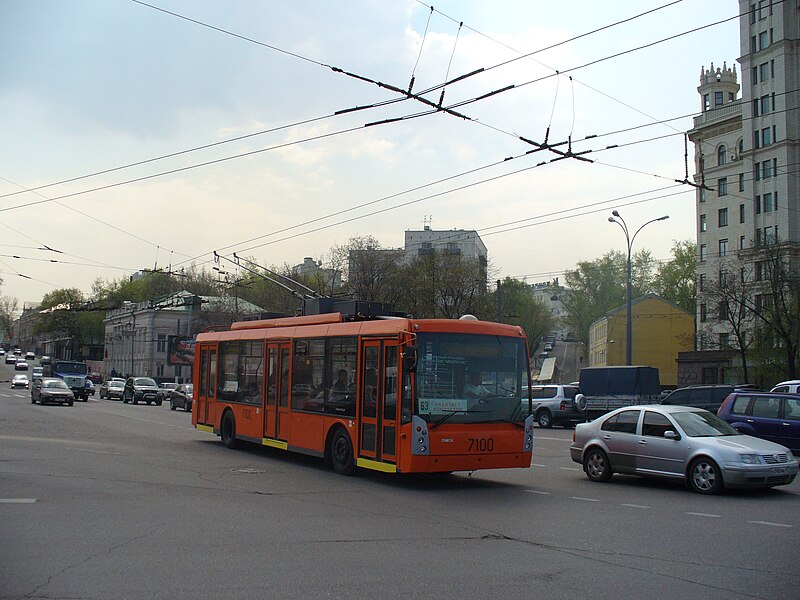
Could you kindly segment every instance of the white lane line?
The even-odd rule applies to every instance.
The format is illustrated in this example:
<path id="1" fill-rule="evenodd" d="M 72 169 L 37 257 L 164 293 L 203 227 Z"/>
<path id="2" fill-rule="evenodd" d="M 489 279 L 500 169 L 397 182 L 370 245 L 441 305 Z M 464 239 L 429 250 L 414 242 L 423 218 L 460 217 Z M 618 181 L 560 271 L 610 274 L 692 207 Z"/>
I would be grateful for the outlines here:
<path id="1" fill-rule="evenodd" d="M 532 463 L 531 467 L 546 467 L 546 465 L 544 464 Z"/>
<path id="2" fill-rule="evenodd" d="M 578 471 L 582 470 L 580 468 L 572 467 L 560 467 L 558 468 L 562 470 L 574 471 Z"/>
<path id="3" fill-rule="evenodd" d="M 537 440 L 546 440 L 553 441 L 566 442 L 570 443 L 572 442 L 571 438 L 567 439 L 568 438 L 560 438 L 548 437 L 537 435 L 534 432 L 534 439 Z"/>
<path id="4" fill-rule="evenodd" d="M 550 492 L 541 491 L 535 490 L 523 490 L 527 493 L 530 493 L 540 495 L 550 495 Z"/>
<path id="5" fill-rule="evenodd" d="M 694 516 L 698 516 L 714 518 L 721 518 L 721 515 L 717 514 L 704 513 L 696 512 L 687 512 L 686 514 Z"/>
<path id="6" fill-rule="evenodd" d="M 592 502 L 599 502 L 599 499 L 586 498 L 582 497 L 570 497 L 570 499 L 581 501 Z"/>
<path id="7" fill-rule="evenodd" d="M 793 528 L 793 525 L 780 523 L 771 522 L 763 521 L 747 521 L 750 523 L 761 525 L 777 527 L 792 528 Z"/>
<path id="8" fill-rule="evenodd" d="M 651 508 L 650 507 L 650 506 L 634 504 L 628 504 L 624 503 L 620 505 L 622 506 L 634 508 L 647 509 Z"/>
<path id="9" fill-rule="evenodd" d="M 34 498 L 0 498 L 0 503 L 9 504 L 25 504 L 34 503 L 38 500 Z"/>

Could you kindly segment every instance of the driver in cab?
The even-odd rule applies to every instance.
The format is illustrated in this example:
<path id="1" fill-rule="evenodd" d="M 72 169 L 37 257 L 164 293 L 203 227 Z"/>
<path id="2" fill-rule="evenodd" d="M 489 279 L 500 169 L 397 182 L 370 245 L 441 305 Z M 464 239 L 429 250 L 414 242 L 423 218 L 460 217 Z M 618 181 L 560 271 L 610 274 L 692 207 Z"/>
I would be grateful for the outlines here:
<path id="1" fill-rule="evenodd" d="M 467 374 L 467 380 L 464 386 L 464 393 L 465 397 L 470 398 L 482 399 L 491 395 L 491 392 L 486 387 L 482 385 L 480 374 L 476 372 L 472 372 Z"/>

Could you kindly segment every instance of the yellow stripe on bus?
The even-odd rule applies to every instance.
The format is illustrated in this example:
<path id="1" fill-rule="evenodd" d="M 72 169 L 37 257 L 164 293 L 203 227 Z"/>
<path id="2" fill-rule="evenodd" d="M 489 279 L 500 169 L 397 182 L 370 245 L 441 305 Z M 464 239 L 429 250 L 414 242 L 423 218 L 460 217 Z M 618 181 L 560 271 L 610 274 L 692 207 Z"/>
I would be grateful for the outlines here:
<path id="1" fill-rule="evenodd" d="M 262 438 L 262 445 L 278 448 L 284 450 L 288 450 L 288 442 L 284 441 L 270 439 L 266 438 Z"/>
<path id="2" fill-rule="evenodd" d="M 392 464 L 384 463 L 368 459 L 358 458 L 356 464 L 358 467 L 390 473 L 396 473 L 397 469 L 396 465 Z"/>
<path id="3" fill-rule="evenodd" d="M 205 425 L 200 424 L 196 424 L 196 429 L 210 433 L 214 433 L 213 427 Z"/>

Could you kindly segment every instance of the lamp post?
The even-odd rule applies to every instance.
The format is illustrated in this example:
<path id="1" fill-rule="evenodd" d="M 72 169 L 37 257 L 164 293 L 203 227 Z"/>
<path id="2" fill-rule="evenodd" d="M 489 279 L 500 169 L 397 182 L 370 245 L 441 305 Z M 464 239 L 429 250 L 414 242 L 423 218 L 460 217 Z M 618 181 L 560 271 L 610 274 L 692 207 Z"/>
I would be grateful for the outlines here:
<path id="1" fill-rule="evenodd" d="M 626 223 L 617 210 L 612 210 L 612 217 L 608 217 L 608 221 L 619 225 L 623 231 L 626 238 L 627 246 L 627 286 L 626 305 L 627 309 L 626 316 L 626 365 L 630 366 L 632 363 L 632 247 L 637 234 L 646 226 L 654 222 L 666 220 L 670 217 L 667 215 L 648 221 L 638 228 L 631 237 Z"/>

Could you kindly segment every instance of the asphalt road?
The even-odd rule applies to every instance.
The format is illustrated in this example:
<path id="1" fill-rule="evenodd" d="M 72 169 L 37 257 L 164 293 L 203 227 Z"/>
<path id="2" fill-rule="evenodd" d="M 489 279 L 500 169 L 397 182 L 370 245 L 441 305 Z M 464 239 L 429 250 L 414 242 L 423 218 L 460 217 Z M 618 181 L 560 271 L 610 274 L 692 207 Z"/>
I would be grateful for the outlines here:
<path id="1" fill-rule="evenodd" d="M 800 480 L 784 488 L 707 497 L 691 494 L 682 485 L 616 475 L 607 485 L 589 482 L 568 454 L 571 430 L 537 430 L 534 464 L 530 469 L 433 476 L 393 476 L 369 472 L 346 478 L 326 469 L 320 460 L 256 446 L 234 451 L 225 449 L 215 436 L 193 430 L 189 414 L 162 406 L 130 405 L 94 398 L 71 407 L 31 405 L 28 390 L 14 390 L 0 383 L 0 598 L 138 599 L 211 598 L 609 598 L 665 599 L 796 598 L 800 583 Z M 0 382 L 12 373 L 0 365 Z"/>

